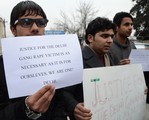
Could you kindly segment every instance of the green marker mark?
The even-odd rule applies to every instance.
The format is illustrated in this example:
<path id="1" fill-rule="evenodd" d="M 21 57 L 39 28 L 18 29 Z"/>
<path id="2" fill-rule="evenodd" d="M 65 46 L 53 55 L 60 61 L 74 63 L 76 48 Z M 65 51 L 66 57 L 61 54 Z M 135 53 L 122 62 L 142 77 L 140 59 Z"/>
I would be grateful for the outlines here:
<path id="1" fill-rule="evenodd" d="M 94 78 L 96 79 L 92 79 L 89 81 L 94 82 L 100 81 L 100 79 L 98 78 Z"/>

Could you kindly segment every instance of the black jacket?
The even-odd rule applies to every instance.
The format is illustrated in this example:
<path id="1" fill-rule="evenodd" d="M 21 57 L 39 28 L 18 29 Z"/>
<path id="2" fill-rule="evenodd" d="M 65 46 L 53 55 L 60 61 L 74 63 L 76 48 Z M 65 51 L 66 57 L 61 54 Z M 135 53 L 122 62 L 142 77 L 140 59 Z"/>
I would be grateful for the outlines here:
<path id="1" fill-rule="evenodd" d="M 18 98 L 14 99 L 9 99 L 8 94 L 6 83 L 6 81 L 4 71 L 3 60 L 1 55 L 0 57 L 0 120 L 30 120 L 27 116 L 26 118 L 25 109 L 26 109 L 25 104 L 25 97 Z M 66 118 L 63 107 L 63 91 L 61 88 L 60 90 L 56 90 L 56 91 L 55 95 L 47 112 L 41 115 L 43 116 L 37 119 L 39 120 L 66 120 Z"/>
<path id="2" fill-rule="evenodd" d="M 67 113 L 70 118 L 70 120 L 75 120 L 75 119 L 73 115 L 75 106 L 80 102 L 81 102 L 85 101 L 83 99 L 83 87 L 82 83 L 80 84 L 79 84 L 65 88 L 64 95 L 66 103 L 67 109 L 66 108 Z M 100 67 L 104 67 L 104 65 L 100 62 L 98 57 L 95 54 L 89 47 L 86 46 L 82 49 L 83 61 L 84 68 L 89 68 Z M 113 66 L 113 63 L 110 57 L 111 66 L 112 64 Z"/>

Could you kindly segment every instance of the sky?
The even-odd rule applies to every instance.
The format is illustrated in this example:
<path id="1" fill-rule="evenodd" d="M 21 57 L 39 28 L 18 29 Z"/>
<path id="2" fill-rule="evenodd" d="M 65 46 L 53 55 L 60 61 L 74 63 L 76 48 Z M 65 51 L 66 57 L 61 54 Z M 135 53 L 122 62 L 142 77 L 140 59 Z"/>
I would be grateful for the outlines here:
<path id="1" fill-rule="evenodd" d="M 79 5 L 80 1 L 84 1 L 82 0 L 32 0 L 34 1 L 40 5 L 44 10 L 49 20 L 48 24 L 46 28 L 46 29 L 50 29 L 52 26 L 55 20 L 60 18 L 60 11 L 62 11 L 66 14 L 71 17 L 71 13 L 73 13 L 75 12 L 78 5 Z M 123 11 L 129 12 L 133 5 L 132 0 L 83 0 L 87 3 L 91 2 L 90 3 L 94 6 L 92 7 L 99 11 L 96 15 L 102 17 L 106 17 L 112 20 L 114 15 L 118 12 Z M 12 8 L 19 2 L 23 0 L 0 0 L 0 17 L 1 17 L 6 20 L 5 26 L 6 24 L 6 34 L 7 36 L 11 35 L 11 33 L 9 29 L 10 15 Z"/>

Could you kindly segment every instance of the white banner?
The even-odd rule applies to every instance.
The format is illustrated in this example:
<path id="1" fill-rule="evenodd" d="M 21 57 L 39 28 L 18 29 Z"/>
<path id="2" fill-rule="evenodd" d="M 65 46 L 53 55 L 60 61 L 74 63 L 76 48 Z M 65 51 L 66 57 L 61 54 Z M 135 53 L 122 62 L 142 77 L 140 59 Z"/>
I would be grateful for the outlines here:
<path id="1" fill-rule="evenodd" d="M 80 46 L 77 35 L 51 35 L 47 36 L 21 37 L 8 38 L 2 39 L 2 50 L 4 62 L 5 72 L 9 94 L 10 99 L 11 98 L 29 95 L 32 94 L 38 90 L 43 86 L 47 84 L 51 83 L 55 84 L 56 88 L 56 89 L 80 83 L 82 80 L 83 68 L 82 59 L 82 55 Z"/>
<path id="2" fill-rule="evenodd" d="M 84 101 L 85 107 L 91 109 L 91 110 L 93 114 L 92 120 L 143 120 L 145 112 L 146 100 L 146 95 L 144 95 L 145 83 L 145 82 L 141 65 L 136 64 L 134 65 L 125 65 L 121 66 L 105 67 L 98 68 L 86 69 L 84 71 L 83 83 L 84 93 Z"/>
<path id="3" fill-rule="evenodd" d="M 143 71 L 149 71 L 149 50 L 139 49 L 132 49 L 129 57 L 131 64 L 141 64 L 142 65 Z"/>

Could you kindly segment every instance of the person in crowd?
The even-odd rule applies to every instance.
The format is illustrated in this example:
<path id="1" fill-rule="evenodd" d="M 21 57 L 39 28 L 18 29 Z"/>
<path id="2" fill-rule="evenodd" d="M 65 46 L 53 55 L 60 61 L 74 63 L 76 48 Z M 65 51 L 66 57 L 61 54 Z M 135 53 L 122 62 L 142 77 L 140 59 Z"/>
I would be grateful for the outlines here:
<path id="1" fill-rule="evenodd" d="M 111 47 L 109 52 L 115 65 L 122 65 L 129 64 L 130 62 L 129 56 L 132 49 L 136 49 L 136 47 L 133 41 L 129 40 L 129 38 L 127 38 L 131 35 L 133 28 L 133 17 L 129 14 L 131 13 L 125 12 L 120 12 L 116 13 L 113 19 L 113 22 L 116 26 L 115 36 L 113 38 L 113 45 Z M 147 89 L 146 87 L 145 93 L 147 93 Z M 145 74 L 146 76 L 146 73 Z"/>
<path id="2" fill-rule="evenodd" d="M 116 27 L 115 35 L 113 39 L 113 45 L 111 46 L 110 51 L 109 51 L 112 57 L 113 61 L 115 65 L 120 65 L 129 64 L 130 62 L 129 56 L 131 51 L 131 49 L 136 49 L 134 42 L 128 39 L 130 38 L 127 38 L 131 35 L 133 28 L 133 18 L 129 13 L 125 12 L 119 12 L 117 13 L 116 13 L 113 19 L 113 23 L 115 23 Z"/>
<path id="3" fill-rule="evenodd" d="M 3 61 L 2 56 L 0 56 L 0 120 L 34 120 L 38 119 L 39 120 L 67 120 L 63 111 L 63 107 L 61 101 L 63 93 L 62 89 L 56 90 L 53 84 L 46 85 L 42 88 L 33 94 L 29 96 L 11 99 L 9 99 L 8 94 L 6 83 L 6 79 L 5 77 Z M 20 36 L 31 36 L 44 35 L 45 28 L 48 22 L 48 20 L 45 13 L 41 7 L 36 3 L 32 1 L 22 1 L 17 4 L 12 10 L 10 18 L 10 28 L 12 32 L 15 37 Z"/>
<path id="4" fill-rule="evenodd" d="M 113 23 L 115 23 L 116 27 L 115 36 L 113 38 L 113 45 L 111 47 L 109 52 L 115 65 L 121 65 L 130 64 L 130 61 L 129 56 L 132 49 L 136 49 L 136 47 L 133 41 L 129 40 L 129 38 L 127 38 L 131 35 L 133 28 L 133 18 L 130 13 L 126 12 L 120 12 L 116 13 L 113 19 Z M 148 82 L 149 78 L 148 76 L 149 72 L 144 72 L 144 74 L 146 85 L 145 89 L 144 94 L 147 94 L 147 98 L 146 102 L 149 103 L 149 95 L 148 88 L 149 84 Z"/>
<path id="5" fill-rule="evenodd" d="M 84 68 L 88 68 L 101 67 L 109 66 L 113 65 L 113 63 L 111 59 L 108 54 L 107 54 L 113 42 L 113 38 L 115 29 L 115 25 L 109 19 L 100 17 L 97 17 L 97 18 L 93 20 L 89 23 L 87 28 L 86 30 L 86 34 L 85 38 L 87 45 L 82 48 L 83 60 Z M 66 102 L 67 110 L 66 108 L 67 113 L 70 118 L 70 120 L 90 120 L 92 117 L 92 112 L 88 109 L 84 107 L 83 98 L 83 87 L 81 82 L 80 84 L 79 84 L 65 88 L 64 95 Z"/>

